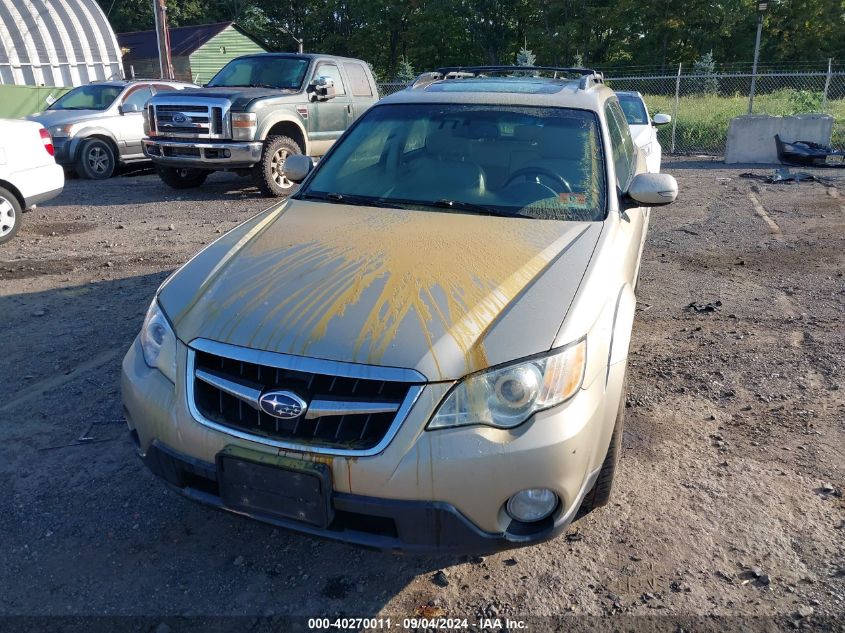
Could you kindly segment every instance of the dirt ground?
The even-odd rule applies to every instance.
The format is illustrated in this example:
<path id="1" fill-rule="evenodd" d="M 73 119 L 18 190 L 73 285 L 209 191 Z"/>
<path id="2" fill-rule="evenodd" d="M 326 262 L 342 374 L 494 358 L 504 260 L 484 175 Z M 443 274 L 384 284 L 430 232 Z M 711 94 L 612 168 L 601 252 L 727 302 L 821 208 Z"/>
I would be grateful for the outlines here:
<path id="1" fill-rule="evenodd" d="M 69 180 L 62 196 L 26 215 L 18 239 L 0 248 L 0 486 L 0 615 L 155 615 L 136 630 L 176 631 L 193 616 L 412 616 L 424 604 L 475 624 L 485 617 L 521 620 L 527 630 L 651 627 L 663 630 L 772 630 L 791 628 L 842 630 L 845 613 L 845 318 L 845 173 L 838 177 L 839 188 L 814 183 L 767 185 L 738 177 L 742 170 L 711 161 L 674 158 L 663 168 L 677 177 L 681 193 L 676 205 L 654 210 L 638 288 L 639 302 L 629 364 L 629 394 L 623 456 L 612 504 L 573 524 L 565 536 L 539 546 L 475 558 L 403 557 L 309 538 L 196 505 L 167 490 L 135 457 L 120 413 L 119 366 L 158 284 L 202 246 L 270 204 L 236 176 L 214 175 L 201 190 L 175 193 L 145 171 L 100 182 Z M 247 619 L 244 630 L 254 630 L 257 620 Z"/>

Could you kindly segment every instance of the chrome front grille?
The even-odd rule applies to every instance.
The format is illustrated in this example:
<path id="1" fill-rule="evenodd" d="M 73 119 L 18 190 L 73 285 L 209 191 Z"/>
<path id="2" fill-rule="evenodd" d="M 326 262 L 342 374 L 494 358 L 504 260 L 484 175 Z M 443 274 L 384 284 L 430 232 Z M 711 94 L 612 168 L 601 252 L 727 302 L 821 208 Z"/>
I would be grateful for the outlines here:
<path id="1" fill-rule="evenodd" d="M 281 447 L 335 454 L 371 454 L 381 451 L 390 441 L 421 390 L 422 376 L 413 371 L 333 362 L 257 351 L 202 340 L 191 343 L 188 366 L 189 401 L 192 411 L 199 421 L 234 435 Z M 308 406 L 298 417 L 284 419 L 270 414 L 259 403 L 263 393 L 282 390 L 298 395 Z"/>
<path id="2" fill-rule="evenodd" d="M 176 97 L 170 97 L 154 99 L 150 106 L 150 120 L 154 123 L 155 135 L 159 137 L 167 137 L 201 139 L 225 139 L 231 137 L 228 122 L 228 112 L 230 104 L 227 100 L 188 98 L 183 102 Z"/>
<path id="3" fill-rule="evenodd" d="M 163 105 L 157 107 L 156 118 L 160 132 L 182 135 L 186 133 L 190 134 L 205 135 L 213 134 L 209 109 L 203 106 L 173 106 Z"/>

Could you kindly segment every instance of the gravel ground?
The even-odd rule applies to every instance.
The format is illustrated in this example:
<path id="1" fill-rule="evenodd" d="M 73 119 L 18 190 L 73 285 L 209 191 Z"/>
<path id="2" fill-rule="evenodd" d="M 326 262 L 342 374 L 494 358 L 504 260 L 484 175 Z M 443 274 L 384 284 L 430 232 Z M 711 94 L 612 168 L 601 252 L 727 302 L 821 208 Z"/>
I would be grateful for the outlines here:
<path id="1" fill-rule="evenodd" d="M 200 191 L 174 192 L 144 171 L 101 182 L 69 180 L 61 197 L 26 215 L 18 238 L 0 249 L 0 312 L 3 316 L 0 417 L 0 615 L 155 615 L 149 630 L 180 630 L 178 615 L 412 616 L 421 609 L 467 619 L 570 615 L 566 619 L 525 620 L 532 630 L 641 626 L 670 630 L 807 628 L 841 630 L 845 607 L 845 458 L 845 327 L 845 178 L 839 177 L 840 189 L 819 184 L 767 185 L 737 177 L 741 171 L 715 162 L 673 159 L 664 167 L 679 180 L 681 195 L 676 205 L 654 210 L 640 277 L 638 313 L 629 363 L 629 395 L 623 457 L 612 504 L 573 524 L 566 535 L 544 545 L 478 558 L 401 557 L 308 538 L 196 505 L 166 490 L 135 458 L 120 415 L 119 361 L 138 330 L 150 298 L 164 277 L 208 242 L 269 205 L 236 176 L 214 175 Z"/>

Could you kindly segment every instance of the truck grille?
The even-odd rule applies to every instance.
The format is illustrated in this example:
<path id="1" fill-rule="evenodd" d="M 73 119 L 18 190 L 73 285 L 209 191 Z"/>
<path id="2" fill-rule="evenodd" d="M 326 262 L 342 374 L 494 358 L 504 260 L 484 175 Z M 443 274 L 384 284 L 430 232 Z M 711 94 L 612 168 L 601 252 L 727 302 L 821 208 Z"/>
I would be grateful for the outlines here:
<path id="1" fill-rule="evenodd" d="M 390 431 L 394 432 L 421 388 L 411 382 L 365 377 L 354 377 L 288 367 L 261 364 L 206 351 L 192 349 L 189 353 L 193 360 L 189 378 L 192 383 L 193 406 L 202 418 L 215 424 L 238 432 L 284 444 L 314 446 L 351 451 L 365 451 L 379 446 Z M 284 390 L 302 398 L 309 405 L 297 418 L 284 419 L 270 415 L 256 402 L 261 393 Z M 380 368 L 368 368 L 370 376 Z"/>
<path id="2" fill-rule="evenodd" d="M 213 139 L 229 137 L 226 121 L 229 103 L 218 100 L 207 100 L 211 103 L 182 103 L 174 102 L 177 97 L 170 97 L 171 101 L 159 103 L 154 100 L 150 106 L 151 127 L 156 130 L 156 136 L 163 137 L 199 138 Z"/>

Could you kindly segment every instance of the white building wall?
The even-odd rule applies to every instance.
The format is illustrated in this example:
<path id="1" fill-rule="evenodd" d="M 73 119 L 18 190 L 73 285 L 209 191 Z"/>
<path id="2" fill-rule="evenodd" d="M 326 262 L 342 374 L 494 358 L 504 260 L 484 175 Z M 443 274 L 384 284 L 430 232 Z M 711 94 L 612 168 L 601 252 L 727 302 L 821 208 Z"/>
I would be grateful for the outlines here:
<path id="1" fill-rule="evenodd" d="M 123 77 L 120 49 L 106 17 L 95 0 L 0 0 L 0 84 L 63 86 L 75 86 L 97 80 L 105 80 Z"/>

